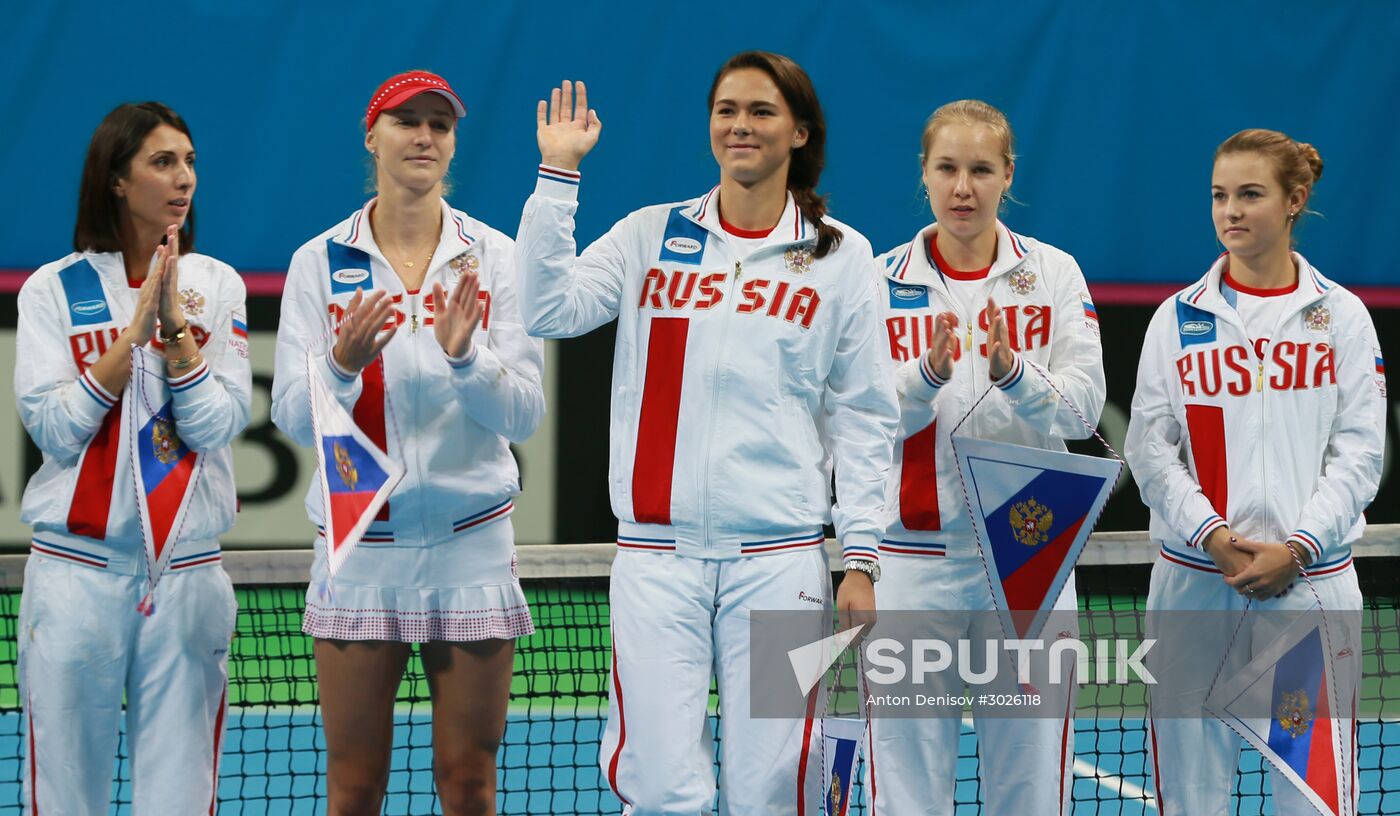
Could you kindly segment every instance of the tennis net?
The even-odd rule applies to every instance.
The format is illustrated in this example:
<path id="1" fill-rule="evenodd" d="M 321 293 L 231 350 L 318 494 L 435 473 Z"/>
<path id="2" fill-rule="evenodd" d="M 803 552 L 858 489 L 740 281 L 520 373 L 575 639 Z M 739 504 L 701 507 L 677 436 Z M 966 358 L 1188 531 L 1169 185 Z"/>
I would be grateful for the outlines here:
<path id="1" fill-rule="evenodd" d="M 611 792 L 596 762 L 606 714 L 609 663 L 607 576 L 614 548 L 610 545 L 521 546 L 519 564 L 538 632 L 518 643 L 508 725 L 499 756 L 498 811 L 504 814 L 620 813 L 621 805 Z M 218 790 L 223 814 L 324 812 L 325 747 L 317 701 L 311 640 L 300 632 L 309 551 L 226 552 L 224 565 L 234 581 L 239 604 L 237 630 L 231 649 L 228 727 Z M 1085 686 L 1081 690 L 1075 731 L 1075 814 L 1155 814 L 1145 720 L 1126 713 L 1119 686 Z M 1382 712 L 1400 696 L 1400 525 L 1373 525 L 1355 549 L 1365 603 L 1362 686 L 1363 712 Z M 1103 533 L 1094 535 L 1076 571 L 1082 609 L 1121 614 L 1129 627 L 1144 603 L 1154 551 L 1143 533 Z M 433 792 L 428 686 L 415 654 L 398 694 L 396 737 L 385 814 L 416 814 L 440 811 Z M 0 556 L 0 809 L 17 809 L 21 803 L 23 732 L 17 687 L 16 630 L 25 555 Z M 1360 813 L 1400 813 L 1400 723 L 1375 714 L 1363 718 L 1359 727 Z M 1235 814 L 1269 814 L 1268 782 L 1258 754 L 1246 749 L 1236 778 Z M 966 722 L 960 740 L 956 798 L 958 815 L 981 813 L 975 736 Z M 112 813 L 131 813 L 131 782 L 123 739 L 112 789 Z M 1085 614 L 1084 638 L 1116 635 L 1116 614 Z M 722 739 L 722 717 L 712 690 L 711 710 Z M 856 792 L 854 813 L 864 813 L 863 792 Z"/>

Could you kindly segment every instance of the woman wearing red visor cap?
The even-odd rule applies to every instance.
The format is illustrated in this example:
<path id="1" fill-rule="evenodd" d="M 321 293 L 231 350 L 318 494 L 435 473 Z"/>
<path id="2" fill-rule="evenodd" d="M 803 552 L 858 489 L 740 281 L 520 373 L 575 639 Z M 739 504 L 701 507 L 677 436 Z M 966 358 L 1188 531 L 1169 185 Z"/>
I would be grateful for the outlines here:
<path id="1" fill-rule="evenodd" d="M 509 517 L 521 482 L 509 445 L 530 437 L 544 412 L 541 342 L 526 337 L 516 306 L 512 239 L 444 202 L 444 184 L 464 106 L 445 80 L 425 71 L 413 71 L 388 78 L 369 100 L 364 145 L 373 158 L 378 197 L 296 251 L 291 262 L 282 304 L 272 410 L 275 423 L 301 445 L 313 445 L 314 431 L 306 377 L 319 376 L 368 437 L 405 468 L 405 476 L 329 585 L 325 541 L 318 536 L 303 629 L 313 636 L 328 753 L 329 814 L 379 813 L 389 771 L 395 698 L 413 643 L 418 643 L 432 698 L 435 781 L 444 814 L 494 812 L 495 756 L 504 729 L 515 638 L 533 633 L 532 620 L 514 570 L 513 528 Z M 306 506 L 314 523 L 324 523 L 319 482 L 313 481 Z"/>

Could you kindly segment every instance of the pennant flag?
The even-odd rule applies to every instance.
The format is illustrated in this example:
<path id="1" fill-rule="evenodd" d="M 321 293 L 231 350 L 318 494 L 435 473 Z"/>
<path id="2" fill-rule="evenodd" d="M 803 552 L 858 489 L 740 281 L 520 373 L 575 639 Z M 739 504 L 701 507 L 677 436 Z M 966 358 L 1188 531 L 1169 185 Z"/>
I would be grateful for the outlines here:
<path id="1" fill-rule="evenodd" d="M 1320 611 L 1315 605 L 1312 612 L 1301 616 L 1232 678 L 1219 684 L 1208 696 L 1204 708 L 1241 735 L 1315 806 L 1320 814 L 1343 816 L 1352 813 L 1347 763 L 1343 755 L 1342 741 L 1351 739 L 1334 685 L 1335 663 L 1330 659 Z"/>
<path id="2" fill-rule="evenodd" d="M 850 804 L 859 746 L 864 739 L 866 724 L 862 719 L 834 717 L 823 717 L 822 724 L 824 770 L 823 803 L 825 816 L 846 816 Z"/>
<path id="3" fill-rule="evenodd" d="M 147 558 L 148 592 L 137 607 L 148 616 L 154 612 L 153 593 L 170 560 L 203 464 L 203 454 L 191 450 L 179 437 L 173 410 L 173 399 L 163 372 L 164 361 L 145 348 L 133 348 L 129 398 L 123 401 L 123 422 L 129 443 L 136 496 Z"/>
<path id="4" fill-rule="evenodd" d="M 308 365 L 318 470 L 322 499 L 329 574 L 333 578 L 404 475 L 403 467 L 392 460 L 372 442 L 330 392 L 317 366 Z"/>
<path id="5" fill-rule="evenodd" d="M 954 437 L 954 446 L 971 516 L 1005 632 L 1026 639 L 1038 639 L 1121 471 L 1122 461 L 967 437 Z"/>

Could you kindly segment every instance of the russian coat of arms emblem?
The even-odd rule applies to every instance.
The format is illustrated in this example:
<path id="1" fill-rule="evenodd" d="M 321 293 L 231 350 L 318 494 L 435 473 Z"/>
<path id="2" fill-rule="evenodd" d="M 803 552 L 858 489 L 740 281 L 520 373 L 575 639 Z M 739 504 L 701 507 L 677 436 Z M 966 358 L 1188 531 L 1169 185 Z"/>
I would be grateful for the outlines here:
<path id="1" fill-rule="evenodd" d="M 1009 520 L 1014 536 L 1019 543 L 1032 547 L 1045 543 L 1049 538 L 1048 533 L 1053 523 L 1053 513 L 1049 507 L 1032 498 L 1015 504 L 1009 510 Z"/>
<path id="2" fill-rule="evenodd" d="M 1009 283 L 1014 293 L 1021 296 L 1025 296 L 1031 294 L 1035 289 L 1038 278 L 1035 272 L 1027 269 L 1022 268 L 1012 271 L 1009 276 Z"/>
<path id="3" fill-rule="evenodd" d="M 786 250 L 784 257 L 787 271 L 796 275 L 803 275 L 809 271 L 812 258 L 812 254 L 810 250 L 804 247 L 797 247 Z"/>
<path id="4" fill-rule="evenodd" d="M 1300 689 L 1292 692 L 1286 692 L 1275 714 L 1278 724 L 1291 736 L 1296 738 L 1305 734 L 1312 723 L 1311 703 L 1306 692 Z"/>
<path id="5" fill-rule="evenodd" d="M 1317 332 L 1327 332 L 1330 328 L 1331 315 L 1330 311 L 1325 305 L 1317 304 L 1308 309 L 1305 313 L 1304 320 L 1306 327 L 1310 330 Z"/>
<path id="6" fill-rule="evenodd" d="M 173 423 L 165 419 L 157 418 L 154 422 L 152 428 L 152 444 L 155 456 L 161 464 L 169 465 L 177 461 L 180 442 Z"/>
<path id="7" fill-rule="evenodd" d="M 349 490 L 354 490 L 358 480 L 358 472 L 346 448 L 341 443 L 333 443 L 333 451 L 336 462 L 336 472 Z"/>

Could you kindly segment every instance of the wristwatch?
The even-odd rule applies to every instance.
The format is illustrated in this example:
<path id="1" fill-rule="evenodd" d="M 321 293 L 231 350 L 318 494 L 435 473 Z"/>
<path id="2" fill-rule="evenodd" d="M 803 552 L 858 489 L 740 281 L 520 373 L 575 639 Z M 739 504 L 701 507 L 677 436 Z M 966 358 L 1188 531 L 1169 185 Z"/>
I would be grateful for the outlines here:
<path id="1" fill-rule="evenodd" d="M 855 571 L 864 573 L 868 575 L 873 583 L 880 581 L 881 571 L 879 563 L 871 560 L 851 558 L 844 561 L 844 568 L 846 572 Z"/>

